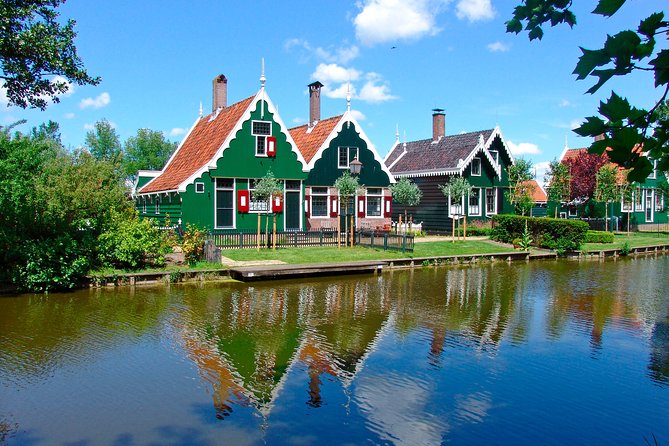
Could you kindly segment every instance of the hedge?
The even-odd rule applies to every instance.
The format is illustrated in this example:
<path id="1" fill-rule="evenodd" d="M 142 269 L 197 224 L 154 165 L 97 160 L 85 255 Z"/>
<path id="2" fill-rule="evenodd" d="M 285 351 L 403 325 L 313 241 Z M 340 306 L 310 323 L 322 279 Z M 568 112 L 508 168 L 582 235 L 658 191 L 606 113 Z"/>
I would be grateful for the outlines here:
<path id="1" fill-rule="evenodd" d="M 610 232 L 600 231 L 594 231 L 592 230 L 587 232 L 585 242 L 588 243 L 614 243 L 614 234 Z"/>
<path id="2" fill-rule="evenodd" d="M 512 215 L 495 215 L 493 219 L 493 227 L 491 239 L 505 243 L 513 243 L 513 239 L 522 238 L 526 225 L 532 239 L 532 246 L 551 249 L 561 252 L 569 250 L 578 250 L 585 241 L 589 227 L 587 223 L 575 220 L 559 219 L 539 217 L 527 217 Z"/>

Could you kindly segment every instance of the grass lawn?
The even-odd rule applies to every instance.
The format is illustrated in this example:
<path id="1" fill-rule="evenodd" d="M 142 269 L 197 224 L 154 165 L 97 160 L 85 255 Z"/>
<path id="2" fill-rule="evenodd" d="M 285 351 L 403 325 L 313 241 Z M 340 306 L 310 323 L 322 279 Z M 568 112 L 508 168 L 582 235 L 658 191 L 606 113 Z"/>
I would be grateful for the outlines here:
<path id="1" fill-rule="evenodd" d="M 631 248 L 645 246 L 665 244 L 669 244 L 669 234 L 665 233 L 634 232 L 629 234 L 625 233 L 616 233 L 613 244 L 599 243 L 588 243 L 583 246 L 583 249 L 590 251 L 613 249 L 621 249 L 626 241 Z"/>
<path id="2" fill-rule="evenodd" d="M 362 260 L 369 260 L 407 258 L 429 257 L 470 254 L 481 254 L 510 251 L 512 248 L 499 245 L 483 240 L 465 241 L 440 241 L 420 243 L 416 243 L 414 253 L 404 253 L 397 251 L 389 251 L 360 247 L 319 247 L 297 248 L 281 248 L 274 251 L 267 249 L 261 249 L 259 253 L 255 249 L 227 250 L 222 251 L 223 256 L 238 261 L 263 260 L 279 260 L 290 264 L 309 263 L 340 262 Z"/>

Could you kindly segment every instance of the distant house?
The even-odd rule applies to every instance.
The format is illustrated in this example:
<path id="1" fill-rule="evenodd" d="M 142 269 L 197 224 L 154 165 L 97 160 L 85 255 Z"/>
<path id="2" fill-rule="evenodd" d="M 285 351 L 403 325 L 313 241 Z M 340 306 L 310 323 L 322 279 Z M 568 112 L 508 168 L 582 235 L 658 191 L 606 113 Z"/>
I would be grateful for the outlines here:
<path id="1" fill-rule="evenodd" d="M 356 228 L 382 230 L 390 228 L 391 206 L 392 199 L 389 185 L 395 181 L 392 175 L 377 152 L 374 146 L 353 116 L 350 111 L 350 97 L 348 101 L 347 110 L 344 114 L 320 120 L 320 90 L 323 85 L 318 81 L 309 85 L 310 103 L 310 116 L 308 124 L 290 129 L 290 133 L 307 164 L 308 175 L 305 181 L 305 194 L 306 226 L 307 230 L 336 229 L 338 219 L 350 215 L 354 215 Z M 347 170 L 355 159 L 362 164 L 358 180 L 365 190 L 349 201 L 347 210 L 334 185 L 335 181 Z M 343 229 L 345 222 L 340 222 Z"/>
<path id="2" fill-rule="evenodd" d="M 542 186 L 534 179 L 528 181 L 523 184 L 531 190 L 532 200 L 534 204 L 531 211 L 531 216 L 542 217 L 547 215 L 547 204 L 548 200 L 547 195 Z"/>
<path id="3" fill-rule="evenodd" d="M 513 208 L 505 196 L 505 191 L 509 188 L 507 167 L 515 162 L 499 128 L 446 136 L 445 131 L 445 115 L 442 109 L 435 109 L 433 115 L 433 134 L 431 139 L 400 142 L 398 133 L 395 142 L 384 161 L 396 179 L 405 177 L 416 183 L 423 193 L 420 205 L 414 208 L 407 208 L 415 222 L 422 222 L 424 229 L 430 231 L 450 231 L 453 215 L 461 213 L 463 208 L 468 220 L 477 219 L 483 220 L 499 213 L 513 213 Z M 473 185 L 472 193 L 458 204 L 444 196 L 438 186 L 447 184 L 455 176 L 463 176 Z M 405 209 L 398 203 L 394 203 L 392 216 L 396 220 Z"/>
<path id="4" fill-rule="evenodd" d="M 623 196 L 609 208 L 609 215 L 618 221 L 618 229 L 623 230 L 629 224 L 640 229 L 654 228 L 659 224 L 668 224 L 667 209 L 663 189 L 667 184 L 668 179 L 666 173 L 661 172 L 656 169 L 657 161 L 653 161 L 655 168 L 651 174 L 641 183 L 636 183 L 630 186 L 632 189 L 631 200 L 625 201 Z M 604 203 L 600 203 L 595 200 L 584 200 L 576 197 L 571 202 L 560 205 L 559 215 L 564 218 L 600 217 L 604 217 Z M 567 164 L 577 162 L 578 158 L 584 156 L 598 156 L 588 154 L 588 148 L 573 148 L 565 147 L 560 157 L 560 162 Z M 625 170 L 618 166 L 618 184 L 623 185 L 626 181 Z M 608 157 L 604 153 L 602 165 L 608 163 Z M 555 207 L 555 202 L 550 204 Z"/>
<path id="5" fill-rule="evenodd" d="M 168 216 L 172 223 L 192 224 L 209 229 L 252 230 L 257 227 L 257 214 L 279 211 L 278 230 L 298 230 L 304 228 L 303 188 L 308 172 L 307 165 L 265 89 L 265 79 L 261 76 L 261 87 L 257 94 L 227 106 L 227 80 L 224 75 L 214 77 L 212 113 L 199 117 L 162 170 L 158 172 L 139 171 L 135 199 L 140 215 L 155 218 L 163 222 Z M 255 182 L 270 171 L 282 182 L 284 190 L 279 200 L 257 202 L 252 199 Z"/>

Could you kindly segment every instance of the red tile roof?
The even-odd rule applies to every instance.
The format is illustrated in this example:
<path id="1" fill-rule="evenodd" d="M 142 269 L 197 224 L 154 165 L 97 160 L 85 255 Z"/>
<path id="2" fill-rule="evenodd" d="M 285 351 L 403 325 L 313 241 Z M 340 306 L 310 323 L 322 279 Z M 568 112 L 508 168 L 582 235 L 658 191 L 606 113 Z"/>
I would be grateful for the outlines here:
<path id="1" fill-rule="evenodd" d="M 565 149 L 565 150 L 561 159 L 560 158 L 560 162 L 564 162 L 572 159 L 576 159 L 579 156 L 584 153 L 588 154 L 588 148 L 568 148 L 570 149 Z"/>
<path id="2" fill-rule="evenodd" d="M 306 162 L 309 164 L 320 148 L 342 118 L 343 114 L 320 121 L 309 131 L 308 124 L 289 129 L 290 134 Z"/>
<path id="3" fill-rule="evenodd" d="M 254 95 L 221 110 L 214 120 L 210 120 L 211 115 L 200 118 L 200 119 L 177 151 L 170 160 L 159 176 L 140 189 L 139 193 L 151 193 L 175 190 L 186 180 L 205 165 L 209 163 L 241 118 L 255 97 Z"/>
<path id="4" fill-rule="evenodd" d="M 539 185 L 535 179 L 523 183 L 532 188 L 532 198 L 535 203 L 543 203 L 547 202 L 547 196 L 543 189 Z"/>

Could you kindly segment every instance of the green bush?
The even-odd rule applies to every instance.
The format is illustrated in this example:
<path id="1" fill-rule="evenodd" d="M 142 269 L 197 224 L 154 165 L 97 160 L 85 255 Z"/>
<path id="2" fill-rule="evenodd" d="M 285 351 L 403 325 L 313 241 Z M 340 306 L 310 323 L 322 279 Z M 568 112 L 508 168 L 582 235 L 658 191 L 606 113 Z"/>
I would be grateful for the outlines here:
<path id="1" fill-rule="evenodd" d="M 202 259 L 204 254 L 204 244 L 207 233 L 202 229 L 196 227 L 196 226 L 188 224 L 186 230 L 183 235 L 182 246 L 182 250 L 184 254 L 185 261 L 189 264 L 193 264 Z"/>
<path id="2" fill-rule="evenodd" d="M 591 231 L 593 230 L 587 232 L 586 236 L 585 243 L 614 243 L 614 234 L 610 232 L 600 231 Z"/>
<path id="3" fill-rule="evenodd" d="M 54 238 L 41 240 L 27 240 L 22 246 L 24 261 L 12 269 L 11 280 L 22 289 L 37 292 L 43 292 L 61 289 L 71 289 L 81 282 L 88 270 L 90 264 L 89 259 L 81 241 L 75 240 L 67 234 Z"/>
<path id="4" fill-rule="evenodd" d="M 588 228 L 587 223 L 581 221 L 538 217 L 527 217 L 511 215 L 495 215 L 493 219 L 493 227 L 491 239 L 505 243 L 512 243 L 514 239 L 523 237 L 526 222 L 534 246 L 556 250 L 559 254 L 570 250 L 578 250 L 584 242 Z"/>
<path id="5" fill-rule="evenodd" d="M 138 218 L 135 211 L 133 215 L 115 214 L 112 218 L 112 222 L 106 230 L 98 237 L 100 258 L 104 265 L 124 269 L 137 269 L 142 268 L 149 264 L 157 266 L 161 266 L 165 264 L 164 255 L 171 250 L 164 235 L 151 220 Z"/>

